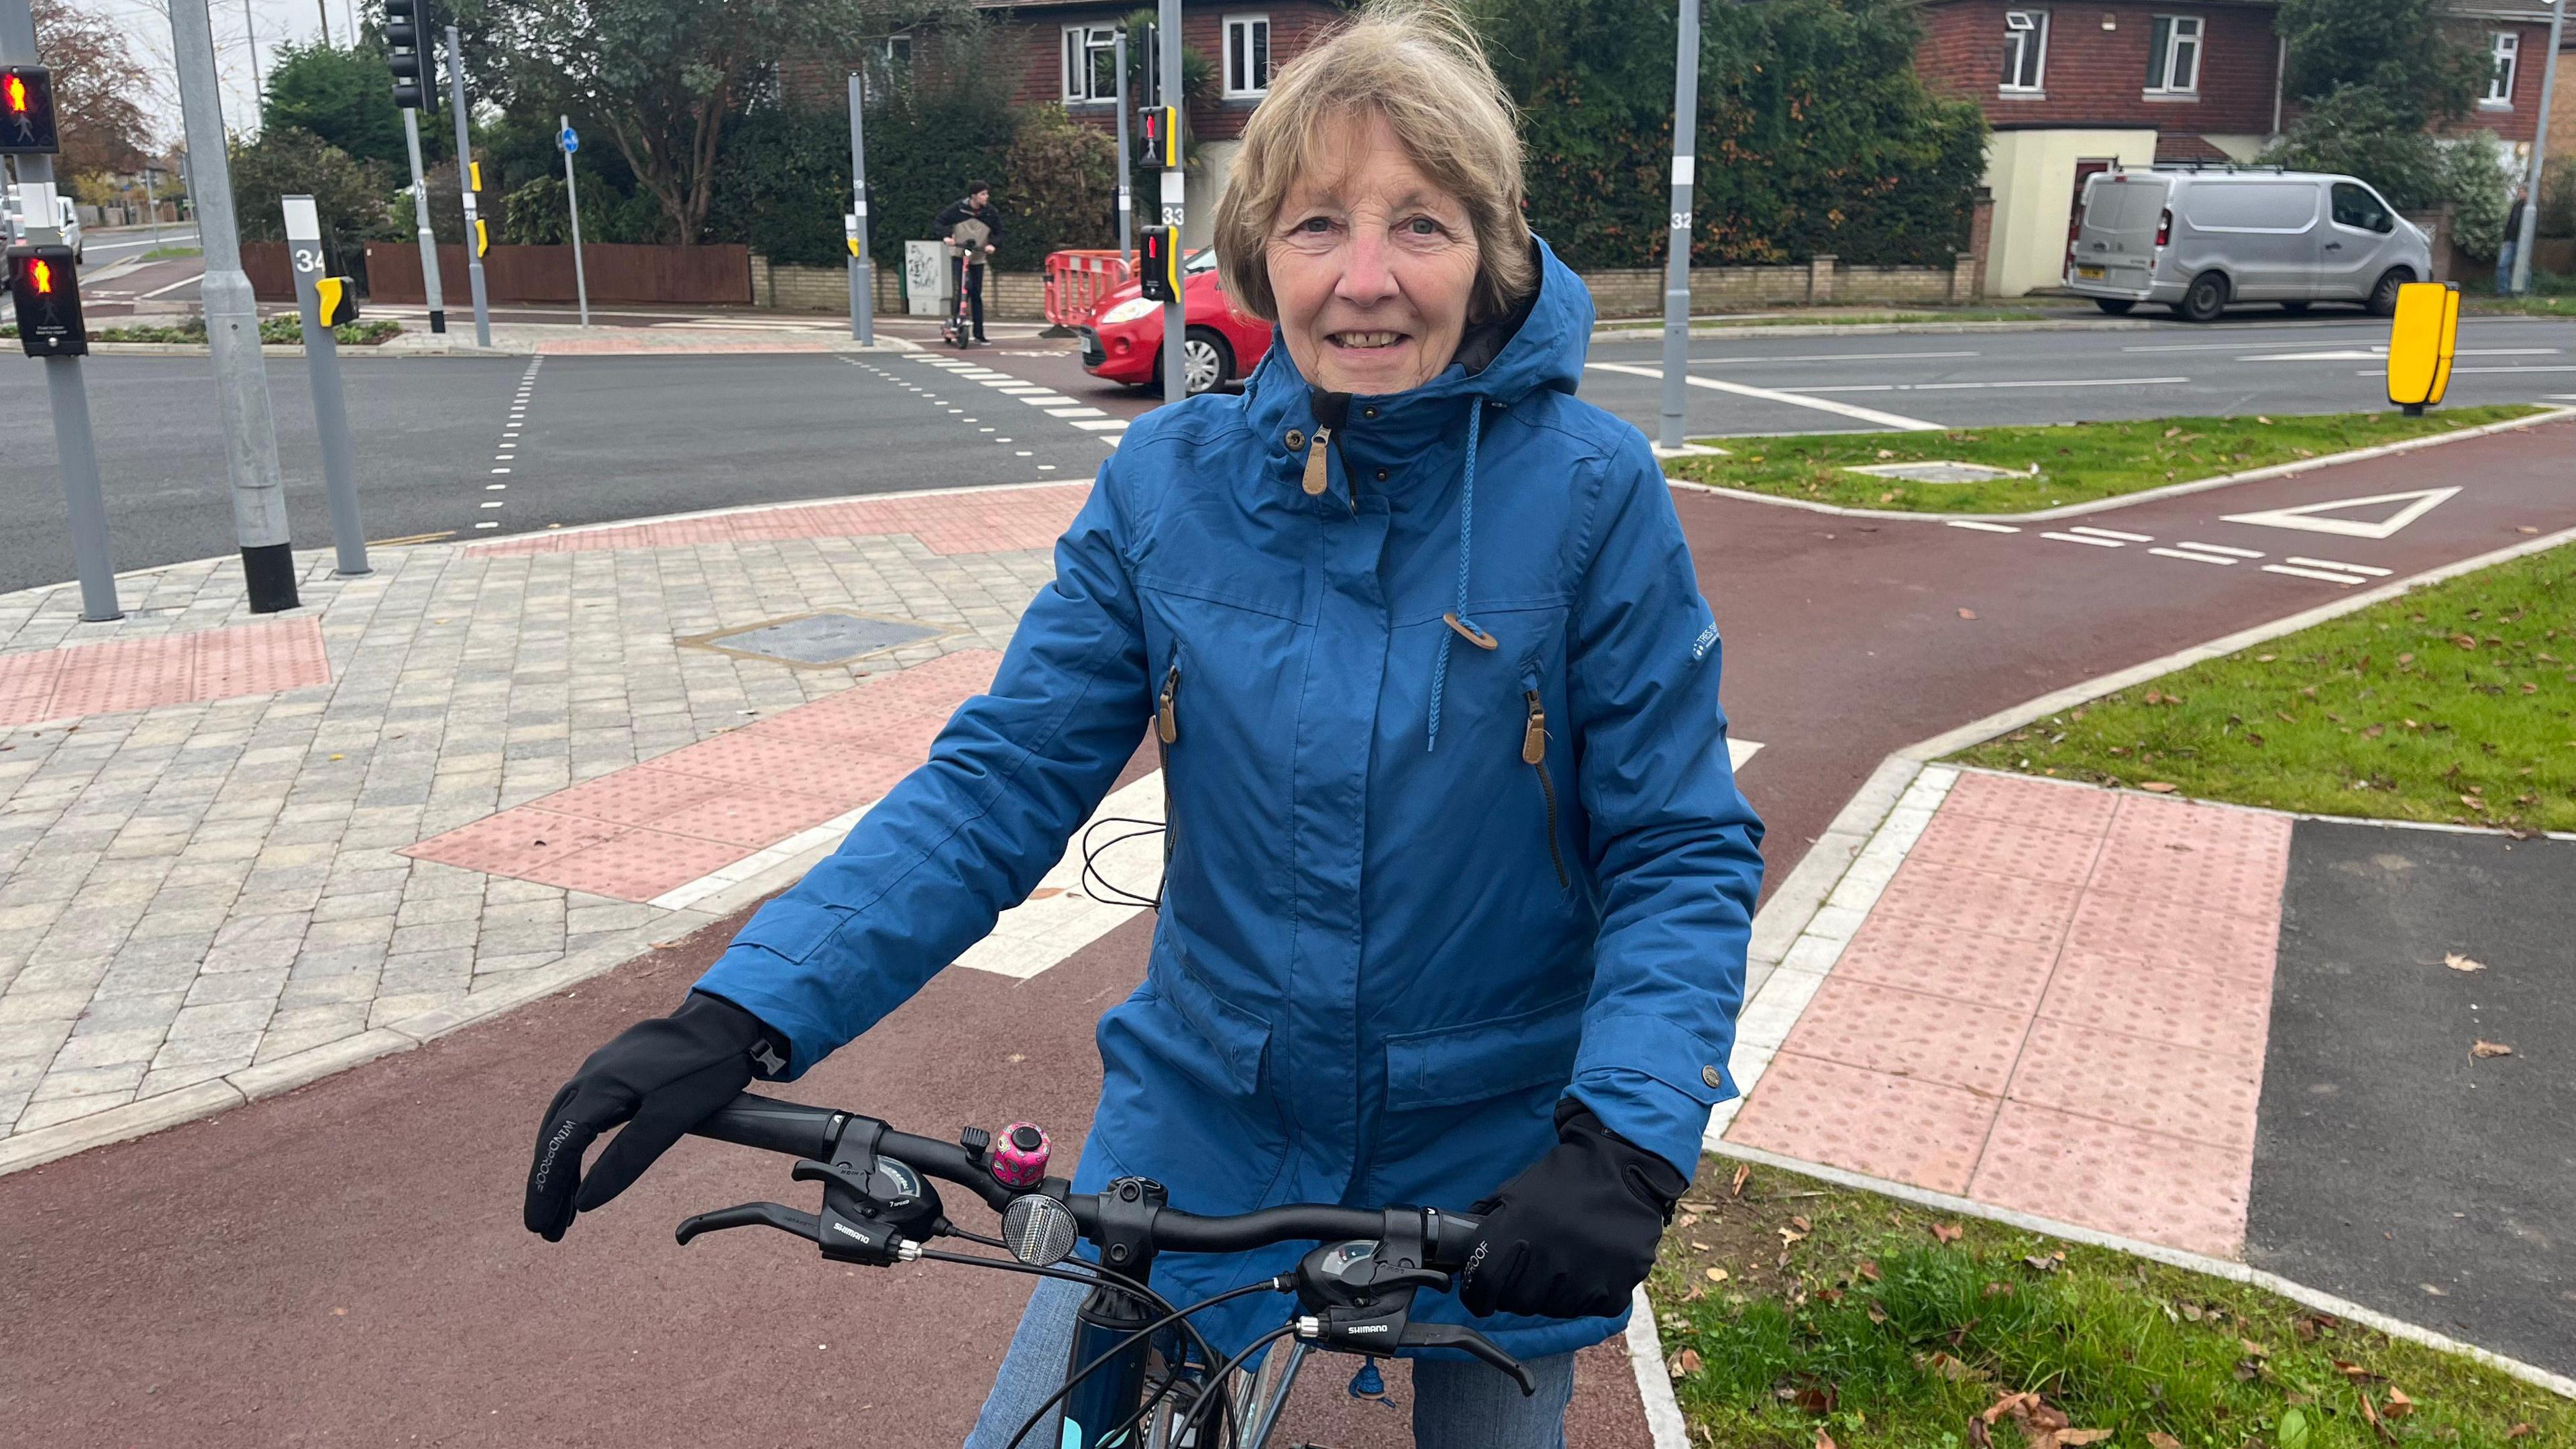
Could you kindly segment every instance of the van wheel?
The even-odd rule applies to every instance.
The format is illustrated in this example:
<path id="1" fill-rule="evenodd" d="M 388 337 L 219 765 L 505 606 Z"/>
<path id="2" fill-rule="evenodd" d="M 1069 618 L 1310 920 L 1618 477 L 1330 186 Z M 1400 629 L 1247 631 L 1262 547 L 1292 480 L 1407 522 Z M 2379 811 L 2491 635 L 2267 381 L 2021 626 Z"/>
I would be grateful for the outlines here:
<path id="1" fill-rule="evenodd" d="M 2230 290 L 2227 278 L 2219 272 L 2207 272 L 2195 278 L 2185 296 L 2175 309 L 2180 316 L 2191 322 L 2205 324 L 2218 320 L 2225 310 Z"/>
<path id="2" fill-rule="evenodd" d="M 2113 316 L 2125 316 L 2133 310 L 2135 302 L 2129 299 L 2095 298 L 2096 305 L 2103 313 Z"/>
<path id="3" fill-rule="evenodd" d="M 2379 317 L 2393 317 L 2397 308 L 2398 296 L 2402 286 L 2414 280 L 2410 270 L 2402 268 L 2393 268 L 2378 279 L 2367 300 L 2366 307 L 2371 315 Z"/>

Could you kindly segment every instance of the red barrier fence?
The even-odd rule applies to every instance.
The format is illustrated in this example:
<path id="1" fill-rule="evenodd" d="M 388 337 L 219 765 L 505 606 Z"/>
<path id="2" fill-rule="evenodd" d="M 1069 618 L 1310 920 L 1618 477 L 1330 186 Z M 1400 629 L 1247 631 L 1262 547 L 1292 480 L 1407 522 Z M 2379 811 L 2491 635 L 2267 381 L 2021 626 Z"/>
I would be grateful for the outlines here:
<path id="1" fill-rule="evenodd" d="M 1131 279 L 1132 268 L 1125 254 L 1115 250 L 1074 249 L 1052 252 L 1045 260 L 1044 316 L 1051 325 L 1070 327 L 1089 323 L 1106 295 Z"/>
<path id="2" fill-rule="evenodd" d="M 692 247 L 603 244 L 585 245 L 582 258 L 591 303 L 628 303 L 749 305 L 753 301 L 748 248 L 734 243 Z M 496 245 L 483 258 L 490 301 L 572 303 L 577 295 L 571 247 Z M 370 301 L 417 304 L 426 300 L 418 246 L 408 242 L 371 242 L 365 247 Z M 465 310 L 469 259 L 462 245 L 440 245 L 437 250 L 444 302 L 450 310 Z"/>

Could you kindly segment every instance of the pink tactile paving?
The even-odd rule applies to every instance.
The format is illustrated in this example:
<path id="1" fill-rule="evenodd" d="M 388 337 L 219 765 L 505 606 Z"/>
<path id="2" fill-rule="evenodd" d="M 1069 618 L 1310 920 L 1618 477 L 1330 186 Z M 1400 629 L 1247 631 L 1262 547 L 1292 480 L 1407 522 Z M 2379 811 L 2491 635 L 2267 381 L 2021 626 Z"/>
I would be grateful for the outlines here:
<path id="1" fill-rule="evenodd" d="M 2010 1100 L 2250 1153 L 2260 1092 L 2260 1059 L 2186 1048 L 2123 1033 L 2095 1030 L 2043 1018 L 2033 1024 L 2011 1077 Z"/>
<path id="2" fill-rule="evenodd" d="M 2058 949 L 2054 942 L 2015 939 L 1974 932 L 1917 917 L 1903 917 L 1884 910 L 1873 912 L 1843 952 L 1832 973 L 1835 979 L 1849 978 L 1935 994 L 2026 1015 L 2041 1002 Z"/>
<path id="3" fill-rule="evenodd" d="M 2183 801 L 1963 773 L 1838 960 L 1728 1131 L 1728 1139 L 2195 1251 L 2235 1253 L 2242 1239 L 2290 828 L 2286 818 Z"/>
<path id="4" fill-rule="evenodd" d="M 2039 828 L 2100 835 L 2116 811 L 2116 794 L 2095 789 L 1992 774 L 1963 772 L 1945 797 L 1940 811 L 2005 820 Z"/>
<path id="5" fill-rule="evenodd" d="M 1743 1108 L 1726 1134 L 1729 1140 L 1946 1192 L 1966 1191 L 1998 1103 L 1961 1088 L 1876 1072 L 1784 1051 L 1771 1062 L 1754 1097 Z"/>
<path id="6" fill-rule="evenodd" d="M 1978 1200 L 2216 1256 L 2234 1256 L 2242 1244 L 2252 1154 L 2010 1101 L 2002 1108 L 1966 1194 Z"/>
<path id="7" fill-rule="evenodd" d="M 177 634 L 115 640 L 0 656 L 0 725 L 17 725 L 110 712 L 207 701 L 330 683 L 330 672 L 317 619 L 308 616 Z"/>
<path id="8" fill-rule="evenodd" d="M 828 537 L 853 537 L 910 534 L 935 554 L 951 555 L 1049 548 L 1063 532 L 1088 496 L 1089 484 L 1068 484 L 869 499 L 762 509 L 587 530 L 538 534 L 473 546 L 474 552 L 506 554 L 657 548 Z"/>
<path id="9" fill-rule="evenodd" d="M 970 651 L 861 679 L 850 689 L 547 796 L 405 849 L 406 855 L 628 900 L 649 901 L 877 798 L 926 759 L 932 738 L 960 702 L 989 685 L 1000 656 L 990 651 Z"/>
<path id="10" fill-rule="evenodd" d="M 1789 1046 L 1801 1054 L 1888 1074 L 1965 1088 L 1987 1097 L 2002 1096 L 2030 1021 L 2029 1015 L 1847 978 L 1837 969 L 1800 1019 Z"/>
<path id="11" fill-rule="evenodd" d="M 1907 860 L 1955 866 L 2070 887 L 2082 886 L 2091 877 L 2096 854 L 2104 842 L 2099 830 L 2077 831 L 2037 828 L 2025 821 L 1944 811 L 1938 813 L 1907 856 Z"/>
<path id="12" fill-rule="evenodd" d="M 2078 887 L 2055 885 L 1987 872 L 1908 859 L 1885 888 L 1875 909 L 1913 916 L 1925 916 L 1965 930 L 2028 941 L 2052 942 L 2061 937 L 2078 895 Z"/>

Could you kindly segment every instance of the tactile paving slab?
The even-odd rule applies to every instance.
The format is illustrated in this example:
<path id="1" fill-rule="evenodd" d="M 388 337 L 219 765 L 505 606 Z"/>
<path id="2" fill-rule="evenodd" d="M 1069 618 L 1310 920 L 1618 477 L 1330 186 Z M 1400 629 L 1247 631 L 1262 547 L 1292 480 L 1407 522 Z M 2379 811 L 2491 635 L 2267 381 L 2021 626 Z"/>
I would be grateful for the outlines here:
<path id="1" fill-rule="evenodd" d="M 1970 771 L 1959 776 L 1727 1130 L 1728 1140 L 2199 1252 L 2234 1254 L 2242 1244 L 2291 824 L 2284 816 Z"/>
<path id="2" fill-rule="evenodd" d="M 878 798 L 925 759 L 939 726 L 963 701 L 989 687 L 1001 655 L 983 649 L 950 654 L 908 669 L 864 677 L 850 689 L 535 800 L 404 849 L 405 855 L 630 901 L 648 902 Z"/>
<path id="3" fill-rule="evenodd" d="M 945 556 L 1047 548 L 1065 531 L 1089 494 L 1089 483 L 1073 483 L 841 501 L 526 536 L 472 546 L 472 552 L 500 554 L 639 549 L 845 536 L 910 534 L 931 552 Z"/>
<path id="4" fill-rule="evenodd" d="M 112 712 L 218 700 L 330 683 L 331 675 L 318 619 L 310 615 L 178 634 L 112 640 L 0 656 L 0 725 L 13 726 Z"/>

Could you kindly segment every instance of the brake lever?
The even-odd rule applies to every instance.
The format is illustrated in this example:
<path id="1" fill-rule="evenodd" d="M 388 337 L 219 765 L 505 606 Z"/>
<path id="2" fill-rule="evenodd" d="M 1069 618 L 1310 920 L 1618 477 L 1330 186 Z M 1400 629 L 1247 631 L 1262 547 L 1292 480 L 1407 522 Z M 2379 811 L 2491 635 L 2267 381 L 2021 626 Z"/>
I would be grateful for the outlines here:
<path id="1" fill-rule="evenodd" d="M 1536 1389 L 1534 1377 L 1522 1364 L 1477 1330 L 1465 1326 L 1440 1323 L 1414 1322 L 1408 1324 L 1397 1342 L 1404 1347 L 1452 1348 L 1463 1350 L 1512 1377 L 1525 1397 L 1534 1396 Z"/>
<path id="2" fill-rule="evenodd" d="M 686 1217 L 678 1226 L 675 1234 L 678 1244 L 685 1245 L 703 1233 L 752 1226 L 769 1226 L 819 1244 L 823 1241 L 819 1216 L 765 1200 Z"/>

